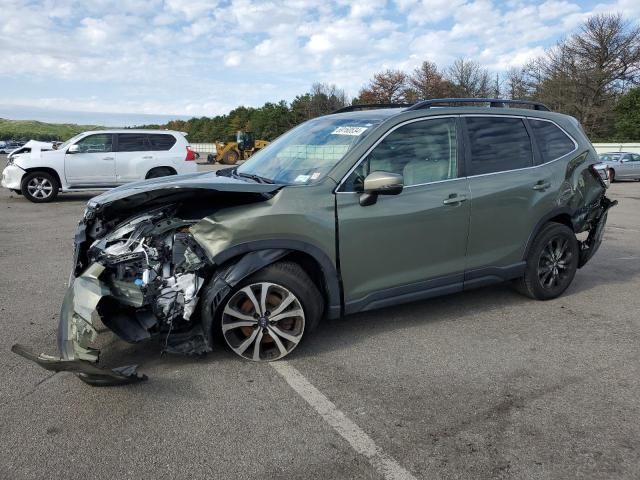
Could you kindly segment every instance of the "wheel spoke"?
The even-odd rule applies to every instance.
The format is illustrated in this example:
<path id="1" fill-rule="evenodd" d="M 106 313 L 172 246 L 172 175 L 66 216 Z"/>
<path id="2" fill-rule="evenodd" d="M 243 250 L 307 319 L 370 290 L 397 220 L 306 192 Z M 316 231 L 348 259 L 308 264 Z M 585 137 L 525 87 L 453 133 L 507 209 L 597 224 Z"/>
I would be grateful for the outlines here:
<path id="1" fill-rule="evenodd" d="M 295 300 L 295 298 L 292 294 L 288 294 L 277 307 L 277 308 L 272 311 L 274 312 L 271 312 L 271 317 L 279 315 L 286 308 Z"/>
<path id="2" fill-rule="evenodd" d="M 544 285 L 549 286 L 550 284 L 550 276 L 551 278 L 553 273 L 552 270 L 549 270 L 549 271 L 543 274 L 540 278 L 540 279 L 543 284 Z"/>
<path id="3" fill-rule="evenodd" d="M 568 240 L 564 239 L 561 244 L 560 248 L 560 252 L 558 256 L 558 258 L 561 258 L 566 254 L 568 245 Z"/>
<path id="4" fill-rule="evenodd" d="M 227 315 L 231 316 L 244 321 L 251 322 L 255 325 L 256 321 L 254 317 L 250 315 L 245 314 L 227 305 L 224 310 L 223 313 Z"/>
<path id="5" fill-rule="evenodd" d="M 243 321 L 235 322 L 224 324 L 222 326 L 222 332 L 226 332 L 230 330 L 242 327 L 250 327 L 255 326 L 257 322 L 254 320 L 250 321 Z"/>
<path id="6" fill-rule="evenodd" d="M 241 355 L 242 355 L 256 338 L 258 334 L 262 332 L 261 329 L 255 329 L 249 337 L 244 341 L 236 348 L 234 348 L 235 351 Z"/>
<path id="7" fill-rule="evenodd" d="M 295 344 L 298 344 L 301 339 L 301 335 L 297 336 L 285 332 L 276 326 L 272 325 L 269 328 L 269 330 L 276 334 L 276 335 L 285 339 Z"/>
<path id="8" fill-rule="evenodd" d="M 263 335 L 263 333 L 262 329 L 257 329 L 258 334 L 254 344 L 253 356 L 253 360 L 255 361 L 259 361 L 260 359 L 260 346 Z"/>
<path id="9" fill-rule="evenodd" d="M 276 322 L 286 318 L 303 316 L 304 312 L 300 309 L 296 309 L 296 310 L 287 311 L 274 316 L 271 316 L 270 319 L 271 321 Z"/>
<path id="10" fill-rule="evenodd" d="M 265 283 L 264 282 L 261 286 L 260 299 L 260 315 L 264 315 L 267 310 L 266 303 L 266 301 L 270 285 L 271 284 Z"/>
<path id="11" fill-rule="evenodd" d="M 286 355 L 288 353 L 286 349 L 278 336 L 279 335 L 273 334 L 271 330 L 268 335 L 272 338 L 276 345 L 281 355 L 277 358 L 279 358 Z"/>
<path id="12" fill-rule="evenodd" d="M 257 300 L 253 291 L 249 285 L 245 287 L 240 290 L 245 293 L 247 297 L 252 303 L 256 313 L 262 315 L 263 313 L 261 310 Z"/>

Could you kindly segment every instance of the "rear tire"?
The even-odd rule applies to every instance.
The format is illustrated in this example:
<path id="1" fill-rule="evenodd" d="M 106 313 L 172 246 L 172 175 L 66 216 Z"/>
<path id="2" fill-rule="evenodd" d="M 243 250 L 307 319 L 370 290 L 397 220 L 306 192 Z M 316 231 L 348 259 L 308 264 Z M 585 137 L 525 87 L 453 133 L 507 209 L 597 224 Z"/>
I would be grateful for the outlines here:
<path id="1" fill-rule="evenodd" d="M 239 282 L 218 306 L 210 334 L 213 341 L 217 343 L 223 343 L 232 351 L 245 359 L 256 361 L 270 361 L 280 359 L 292 352 L 303 339 L 317 327 L 324 309 L 324 300 L 314 283 L 300 266 L 294 262 L 282 261 L 268 266 Z M 210 311 L 209 305 L 213 299 L 210 292 L 204 291 L 202 312 Z M 265 310 L 261 312 L 263 294 Z M 245 322 L 240 326 L 233 326 L 237 322 Z M 256 355 L 256 343 L 259 339 L 259 344 Z M 255 341 L 250 341 L 253 335 Z"/>
<path id="2" fill-rule="evenodd" d="M 159 167 L 157 168 L 151 169 L 147 174 L 145 178 L 146 179 L 150 179 L 163 177 L 168 176 L 175 175 L 175 172 L 174 172 L 170 169 L 166 167 Z"/>
<path id="3" fill-rule="evenodd" d="M 47 203 L 53 201 L 57 196 L 59 192 L 60 186 L 58 179 L 53 175 L 47 172 L 39 171 L 33 171 L 24 176 L 21 183 L 21 194 L 30 201 L 36 203 Z"/>
<path id="4" fill-rule="evenodd" d="M 579 258 L 579 244 L 573 231 L 565 225 L 554 222 L 550 222 L 542 228 L 536 237 L 530 249 L 527 259 L 527 263 L 524 276 L 514 282 L 517 290 L 528 297 L 539 300 L 548 300 L 560 296 L 571 284 L 577 270 Z"/>

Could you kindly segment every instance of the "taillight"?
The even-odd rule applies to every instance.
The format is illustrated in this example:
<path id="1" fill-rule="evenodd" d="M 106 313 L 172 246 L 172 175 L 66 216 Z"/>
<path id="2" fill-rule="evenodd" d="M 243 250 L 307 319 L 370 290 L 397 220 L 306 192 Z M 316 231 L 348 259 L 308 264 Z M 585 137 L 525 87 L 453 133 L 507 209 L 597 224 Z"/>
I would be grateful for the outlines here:
<path id="1" fill-rule="evenodd" d="M 185 161 L 195 161 L 197 157 L 196 152 L 193 151 L 190 146 L 187 146 L 186 148 L 187 152 L 186 154 Z"/>

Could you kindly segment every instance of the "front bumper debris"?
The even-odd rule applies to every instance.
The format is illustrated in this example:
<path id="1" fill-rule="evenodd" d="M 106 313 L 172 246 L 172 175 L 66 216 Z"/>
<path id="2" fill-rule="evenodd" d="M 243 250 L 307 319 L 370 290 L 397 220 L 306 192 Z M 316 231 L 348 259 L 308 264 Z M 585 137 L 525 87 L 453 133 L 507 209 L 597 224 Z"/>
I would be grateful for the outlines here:
<path id="1" fill-rule="evenodd" d="M 101 368 L 85 360 L 71 359 L 67 359 L 51 356 L 44 354 L 36 354 L 23 345 L 15 344 L 10 348 L 13 352 L 40 365 L 44 369 L 55 372 L 67 371 L 76 373 L 79 378 L 84 382 L 93 386 L 111 386 L 137 383 L 147 380 L 147 376 L 138 374 L 136 370 L 138 366 L 134 365 L 120 367 L 110 370 Z"/>
<path id="2" fill-rule="evenodd" d="M 13 345 L 11 351 L 36 363 L 47 370 L 56 372 L 65 371 L 74 372 L 85 383 L 95 386 L 111 386 L 136 383 L 146 380 L 148 376 L 137 374 L 137 364 L 110 369 L 99 368 L 96 364 L 99 358 L 99 351 L 92 346 L 98 334 L 93 321 L 97 306 L 101 299 L 110 294 L 110 290 L 98 278 L 105 268 L 100 264 L 94 263 L 82 275 L 74 279 L 65 296 L 60 315 L 58 338 L 59 357 L 43 354 L 36 354 L 20 344 Z"/>

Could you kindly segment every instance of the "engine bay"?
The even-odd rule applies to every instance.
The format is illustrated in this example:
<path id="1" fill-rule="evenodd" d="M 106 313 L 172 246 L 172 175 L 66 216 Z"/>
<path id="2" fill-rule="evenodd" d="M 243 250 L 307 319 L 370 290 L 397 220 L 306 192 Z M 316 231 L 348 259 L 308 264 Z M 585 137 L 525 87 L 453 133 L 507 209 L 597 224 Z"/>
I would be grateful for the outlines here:
<path id="1" fill-rule="evenodd" d="M 193 327 L 200 291 L 212 266 L 202 249 L 188 232 L 193 220 L 180 219 L 176 214 L 176 207 L 163 207 L 132 217 L 92 243 L 87 252 L 89 263 L 98 263 L 106 267 L 100 279 L 109 289 L 112 295 L 103 297 L 97 306 L 102 322 L 124 340 L 131 342 L 138 342 L 159 334 L 165 335 L 165 349 L 172 352 L 177 348 L 169 342 L 169 336 L 186 331 Z M 203 337 L 202 345 L 194 353 L 203 353 L 209 350 Z"/>

